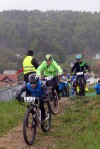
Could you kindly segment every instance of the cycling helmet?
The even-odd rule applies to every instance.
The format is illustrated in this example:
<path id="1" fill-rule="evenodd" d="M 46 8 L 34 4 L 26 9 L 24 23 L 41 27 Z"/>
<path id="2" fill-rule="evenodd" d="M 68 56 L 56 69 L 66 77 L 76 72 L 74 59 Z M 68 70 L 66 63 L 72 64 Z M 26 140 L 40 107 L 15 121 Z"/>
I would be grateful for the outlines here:
<path id="1" fill-rule="evenodd" d="M 77 54 L 75 58 L 76 58 L 76 60 L 82 59 L 82 55 L 81 54 Z"/>
<path id="2" fill-rule="evenodd" d="M 52 55 L 51 54 L 47 54 L 45 58 L 47 60 L 45 61 L 52 60 Z"/>
<path id="3" fill-rule="evenodd" d="M 39 77 L 34 73 L 32 74 L 30 74 L 28 79 L 29 79 L 30 84 L 37 84 L 37 83 L 39 79 Z"/>

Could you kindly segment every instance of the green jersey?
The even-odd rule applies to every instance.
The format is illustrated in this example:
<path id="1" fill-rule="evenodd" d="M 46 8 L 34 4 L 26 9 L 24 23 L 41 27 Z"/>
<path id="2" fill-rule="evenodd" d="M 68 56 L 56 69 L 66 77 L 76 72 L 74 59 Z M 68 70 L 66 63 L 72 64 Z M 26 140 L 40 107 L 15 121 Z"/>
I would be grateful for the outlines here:
<path id="1" fill-rule="evenodd" d="M 39 67 L 38 67 L 37 71 L 37 75 L 40 76 L 42 71 L 44 71 L 44 76 L 57 76 L 57 74 L 62 74 L 62 72 L 63 72 L 61 68 L 56 62 L 57 61 L 52 60 L 52 63 L 49 65 L 47 65 L 46 61 L 43 61 Z"/>

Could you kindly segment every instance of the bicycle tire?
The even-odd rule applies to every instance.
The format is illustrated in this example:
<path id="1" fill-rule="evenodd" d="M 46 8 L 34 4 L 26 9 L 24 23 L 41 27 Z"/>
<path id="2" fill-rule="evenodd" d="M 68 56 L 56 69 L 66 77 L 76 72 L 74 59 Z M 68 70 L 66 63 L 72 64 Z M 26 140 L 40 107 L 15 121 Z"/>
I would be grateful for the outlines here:
<path id="1" fill-rule="evenodd" d="M 51 126 L 51 113 L 50 102 L 49 101 L 45 101 L 44 104 L 44 105 L 46 116 L 48 115 L 48 117 L 46 117 L 46 118 L 41 124 L 41 128 L 44 132 L 48 132 L 50 130 Z"/>
<path id="2" fill-rule="evenodd" d="M 81 92 L 81 96 L 85 96 L 85 87 L 84 83 L 81 82 L 80 88 Z"/>
<path id="3" fill-rule="evenodd" d="M 32 145 L 34 142 L 36 135 L 36 118 L 33 118 L 33 115 L 34 113 L 32 108 L 31 108 L 27 109 L 27 110 L 24 117 L 23 124 L 23 134 L 25 142 L 27 145 Z M 29 131 L 31 132 L 28 132 Z"/>
<path id="4" fill-rule="evenodd" d="M 58 96 L 56 90 L 52 91 L 54 92 L 54 96 L 51 92 L 50 100 L 50 104 L 51 112 L 54 116 L 55 115 L 59 112 L 59 105 Z M 52 99 L 51 100 L 51 98 L 52 98 Z"/>
<path id="5" fill-rule="evenodd" d="M 79 87 L 80 89 L 79 96 L 85 96 L 85 86 L 84 79 L 81 77 L 79 81 Z"/>

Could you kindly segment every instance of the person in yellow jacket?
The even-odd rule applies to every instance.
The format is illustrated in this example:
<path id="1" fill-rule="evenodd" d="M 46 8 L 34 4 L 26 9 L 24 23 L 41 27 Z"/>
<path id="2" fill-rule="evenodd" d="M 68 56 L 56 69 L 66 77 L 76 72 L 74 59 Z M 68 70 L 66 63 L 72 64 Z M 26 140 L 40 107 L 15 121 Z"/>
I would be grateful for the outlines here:
<path id="1" fill-rule="evenodd" d="M 36 69 L 38 68 L 39 64 L 35 57 L 34 58 L 34 54 L 33 50 L 28 50 L 27 55 L 24 59 L 23 62 L 23 70 L 24 76 L 24 80 L 27 84 L 28 80 L 28 76 L 33 73 L 36 73 Z"/>

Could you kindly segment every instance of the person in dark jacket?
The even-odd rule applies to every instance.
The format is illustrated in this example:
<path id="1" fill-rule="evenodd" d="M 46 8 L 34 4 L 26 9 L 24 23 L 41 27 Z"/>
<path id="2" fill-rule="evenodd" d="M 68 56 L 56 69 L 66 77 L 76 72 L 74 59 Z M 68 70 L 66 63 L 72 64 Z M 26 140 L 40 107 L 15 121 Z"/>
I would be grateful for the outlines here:
<path id="1" fill-rule="evenodd" d="M 96 94 L 100 94 L 100 80 L 98 80 L 98 82 L 94 87 L 95 91 L 96 89 Z"/>
<path id="2" fill-rule="evenodd" d="M 17 94 L 16 99 L 19 101 L 23 100 L 23 98 L 21 96 L 23 92 L 27 91 L 27 90 L 31 92 L 31 96 L 36 97 L 40 97 L 45 99 L 48 95 L 49 94 L 49 90 L 46 85 L 42 83 L 42 82 L 39 78 L 35 73 L 31 74 L 29 76 L 29 82 L 25 84 Z M 44 102 L 43 100 L 40 100 L 39 104 L 41 111 L 41 113 L 42 117 L 41 117 L 43 121 L 45 119 L 45 115 Z"/>
<path id="3" fill-rule="evenodd" d="M 71 75 L 73 75 L 71 80 L 72 82 L 74 80 L 73 87 L 76 92 L 76 87 L 75 83 L 76 79 L 75 81 L 76 76 L 75 78 L 75 73 L 80 72 L 89 72 L 90 70 L 89 66 L 87 65 L 85 61 L 83 61 L 83 58 L 81 54 L 77 54 L 75 58 L 76 58 L 76 62 L 75 62 L 73 67 L 71 69 Z M 86 91 L 88 91 L 87 85 L 85 85 L 85 92 Z M 85 80 L 85 84 L 86 84 L 86 78 Z M 73 79 L 73 80 L 72 80 L 72 79 Z"/>
<path id="4" fill-rule="evenodd" d="M 71 73 L 84 72 L 84 71 L 89 72 L 89 66 L 87 65 L 85 61 L 83 61 L 82 56 L 81 54 L 77 54 L 76 57 L 76 62 L 75 62 L 73 67 L 71 69 Z"/>

